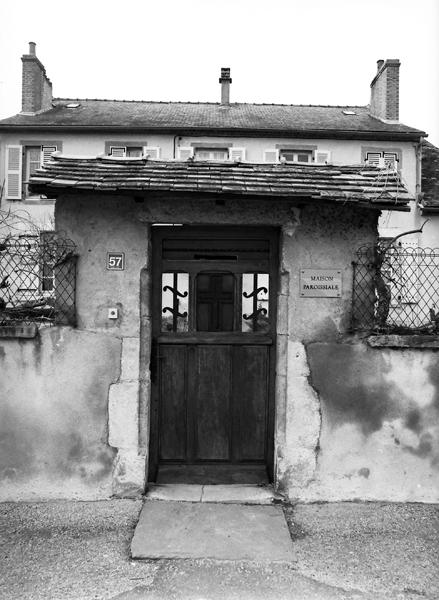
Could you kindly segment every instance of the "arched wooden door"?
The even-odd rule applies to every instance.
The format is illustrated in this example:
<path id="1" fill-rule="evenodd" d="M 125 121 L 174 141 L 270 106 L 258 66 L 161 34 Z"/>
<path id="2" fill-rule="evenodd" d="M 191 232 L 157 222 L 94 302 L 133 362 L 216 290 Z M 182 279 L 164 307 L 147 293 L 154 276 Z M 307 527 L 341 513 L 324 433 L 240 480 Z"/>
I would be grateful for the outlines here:
<path id="1" fill-rule="evenodd" d="M 276 231 L 256 228 L 238 228 L 162 227 L 153 227 L 153 349 L 151 362 L 152 396 L 149 481 L 200 483 L 259 483 L 271 478 L 273 458 L 273 373 L 276 305 L 277 241 Z"/>

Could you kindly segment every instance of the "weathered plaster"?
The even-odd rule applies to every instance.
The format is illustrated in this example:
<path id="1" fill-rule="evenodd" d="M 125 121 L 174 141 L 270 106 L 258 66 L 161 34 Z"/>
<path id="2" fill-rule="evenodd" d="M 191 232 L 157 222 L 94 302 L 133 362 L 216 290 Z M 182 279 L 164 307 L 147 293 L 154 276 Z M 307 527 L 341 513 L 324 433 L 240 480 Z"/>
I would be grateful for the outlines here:
<path id="1" fill-rule="evenodd" d="M 53 498 L 75 498 L 88 499 L 108 497 L 111 493 L 112 480 L 111 476 L 114 451 L 107 445 L 107 406 L 109 385 L 119 377 L 121 343 L 119 339 L 109 336 L 62 327 L 42 329 L 39 337 L 33 340 L 1 340 L 0 371 L 8 376 L 0 378 L 0 500 L 33 500 Z"/>
<path id="2" fill-rule="evenodd" d="M 307 347 L 312 384 L 320 396 L 323 419 L 317 468 L 312 482 L 297 495 L 302 499 L 311 500 L 369 499 L 376 500 L 437 502 L 439 498 L 439 419 L 438 390 L 439 354 L 430 350 L 406 350 L 372 349 L 362 344 L 315 343 Z"/>

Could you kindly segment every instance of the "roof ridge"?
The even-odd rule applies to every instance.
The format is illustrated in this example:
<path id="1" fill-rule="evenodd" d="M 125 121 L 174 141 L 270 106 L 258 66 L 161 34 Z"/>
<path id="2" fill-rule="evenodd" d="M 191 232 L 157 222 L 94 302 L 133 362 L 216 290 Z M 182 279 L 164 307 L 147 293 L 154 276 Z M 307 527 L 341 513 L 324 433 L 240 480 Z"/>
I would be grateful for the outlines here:
<path id="1" fill-rule="evenodd" d="M 186 104 L 197 105 L 224 106 L 220 102 L 196 101 L 154 100 L 148 100 L 99 98 L 69 98 L 58 97 L 53 98 L 53 102 L 112 102 L 131 103 L 154 104 Z M 297 107 L 335 108 L 360 108 L 367 109 L 368 105 L 363 105 L 345 104 L 341 105 L 319 104 L 301 104 L 273 103 L 267 102 L 263 103 L 249 102 L 232 102 L 227 106 L 274 106 Z"/>

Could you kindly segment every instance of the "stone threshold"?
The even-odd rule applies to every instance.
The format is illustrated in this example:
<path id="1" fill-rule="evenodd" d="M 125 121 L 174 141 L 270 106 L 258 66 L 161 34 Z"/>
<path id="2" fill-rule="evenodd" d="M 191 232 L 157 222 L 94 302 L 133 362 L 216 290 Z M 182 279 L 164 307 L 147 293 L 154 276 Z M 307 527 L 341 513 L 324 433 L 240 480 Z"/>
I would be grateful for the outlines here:
<path id="1" fill-rule="evenodd" d="M 238 484 L 224 485 L 217 484 L 213 485 L 183 484 L 149 484 L 146 496 L 146 500 L 158 500 L 165 501 L 215 503 L 236 504 L 246 504 L 267 505 L 282 501 L 282 497 L 275 493 L 272 486 L 250 485 L 242 485 Z"/>

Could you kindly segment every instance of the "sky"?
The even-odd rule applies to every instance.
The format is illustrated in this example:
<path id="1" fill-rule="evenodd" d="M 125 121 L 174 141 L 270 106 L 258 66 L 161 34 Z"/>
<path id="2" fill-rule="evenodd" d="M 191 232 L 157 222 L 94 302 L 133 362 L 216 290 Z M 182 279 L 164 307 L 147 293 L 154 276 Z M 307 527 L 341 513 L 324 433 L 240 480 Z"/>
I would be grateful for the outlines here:
<path id="1" fill-rule="evenodd" d="M 427 132 L 432 143 L 439 145 L 439 0 L 162 0 L 65 0 L 0 0 L 0 56 L 0 119 L 18 113 L 21 108 L 21 56 L 28 52 L 28 41 L 37 42 L 36 52 L 53 84 L 54 97 L 218 102 L 220 98 L 219 76 L 221 67 L 231 67 L 231 102 L 243 102 L 332 105 L 366 105 L 370 98 L 370 83 L 375 73 L 377 59 L 400 58 L 400 121 Z"/>

